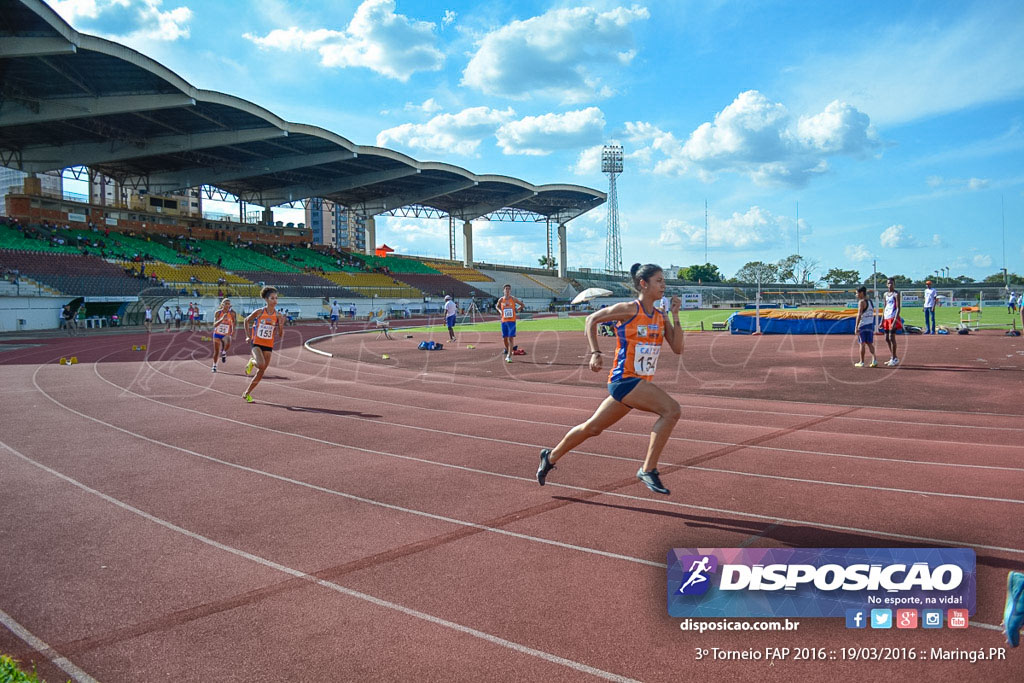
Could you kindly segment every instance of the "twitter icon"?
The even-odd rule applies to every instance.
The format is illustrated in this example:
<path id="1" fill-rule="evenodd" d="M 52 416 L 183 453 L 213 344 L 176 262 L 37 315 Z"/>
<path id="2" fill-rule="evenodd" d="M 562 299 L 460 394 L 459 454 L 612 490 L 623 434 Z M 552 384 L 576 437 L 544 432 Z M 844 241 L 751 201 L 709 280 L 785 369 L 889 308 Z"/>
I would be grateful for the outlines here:
<path id="1" fill-rule="evenodd" d="M 892 629 L 892 611 L 889 609 L 871 609 L 871 626 L 875 629 Z"/>

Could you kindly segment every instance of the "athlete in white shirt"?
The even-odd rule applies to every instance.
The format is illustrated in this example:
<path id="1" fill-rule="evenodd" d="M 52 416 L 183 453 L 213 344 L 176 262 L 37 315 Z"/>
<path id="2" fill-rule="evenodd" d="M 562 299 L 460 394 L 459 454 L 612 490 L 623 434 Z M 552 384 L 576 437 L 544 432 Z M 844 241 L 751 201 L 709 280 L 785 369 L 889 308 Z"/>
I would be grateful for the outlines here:
<path id="1" fill-rule="evenodd" d="M 457 307 L 450 295 L 446 295 L 445 298 L 444 311 L 445 319 L 449 334 L 450 340 L 452 342 L 456 341 L 453 328 L 456 320 L 457 311 Z"/>
<path id="2" fill-rule="evenodd" d="M 896 335 L 902 328 L 902 322 L 900 318 L 901 306 L 901 300 L 900 293 L 895 290 L 895 281 L 890 277 L 887 281 L 887 290 L 884 294 L 885 305 L 883 312 L 882 328 L 885 334 L 885 338 L 891 353 L 891 359 L 885 363 L 889 366 L 896 366 L 900 362 L 897 353 Z"/>
<path id="3" fill-rule="evenodd" d="M 926 287 L 924 291 L 924 298 L 923 307 L 926 327 L 925 334 L 936 334 L 935 323 L 935 309 L 937 298 L 936 292 L 930 280 L 926 282 Z"/>

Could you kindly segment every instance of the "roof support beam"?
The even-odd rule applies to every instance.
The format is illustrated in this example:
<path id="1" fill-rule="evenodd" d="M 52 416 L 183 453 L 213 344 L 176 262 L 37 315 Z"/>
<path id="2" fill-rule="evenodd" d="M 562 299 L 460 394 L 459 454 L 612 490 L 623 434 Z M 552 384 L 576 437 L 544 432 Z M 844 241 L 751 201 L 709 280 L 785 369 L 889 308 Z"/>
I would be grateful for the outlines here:
<path id="1" fill-rule="evenodd" d="M 40 100 L 32 105 L 12 107 L 11 103 L 17 100 L 7 100 L 0 105 L 0 126 L 11 126 L 44 123 L 78 118 L 147 111 L 196 105 L 194 99 L 182 94 L 157 95 L 115 96 L 93 98 L 86 97 Z"/>
<path id="2" fill-rule="evenodd" d="M 310 167 L 353 159 L 358 155 L 346 149 L 320 153 L 275 157 L 242 163 L 236 165 L 219 167 L 195 167 L 179 171 L 154 174 L 150 176 L 148 185 L 151 192 L 159 193 L 206 184 L 210 185 L 252 177 Z"/>
<path id="3" fill-rule="evenodd" d="M 240 144 L 273 138 L 287 136 L 287 131 L 273 126 L 253 129 L 234 131 L 220 131 L 187 135 L 158 136 L 141 145 L 114 141 L 106 142 L 73 144 L 61 146 L 31 147 L 22 150 L 19 170 L 27 172 L 40 172 L 80 165 L 89 166 L 200 149 Z"/>
<path id="4" fill-rule="evenodd" d="M 503 208 L 511 206 L 517 202 L 535 197 L 539 193 L 527 190 L 513 195 L 509 195 L 491 202 L 481 202 L 477 204 L 458 209 L 451 213 L 465 221 L 471 221 Z"/>
<path id="5" fill-rule="evenodd" d="M 77 52 L 77 46 L 63 38 L 37 37 L 28 37 L 6 36 L 0 43 L 0 58 L 39 57 L 53 55 L 72 54 Z"/>
<path id="6" fill-rule="evenodd" d="M 316 184 L 303 184 L 271 189 L 263 193 L 262 199 L 266 206 L 274 206 L 309 197 L 321 197 L 339 193 L 362 187 L 395 180 L 420 173 L 419 169 L 409 166 L 402 166 L 397 168 L 384 171 L 373 172 L 340 178 Z"/>
<path id="7" fill-rule="evenodd" d="M 460 180 L 440 185 L 430 185 L 417 192 L 408 192 L 400 194 L 395 194 L 365 202 L 361 207 L 365 215 L 370 216 L 386 212 L 392 209 L 411 204 L 416 204 L 478 185 L 478 181 L 466 180 Z"/>

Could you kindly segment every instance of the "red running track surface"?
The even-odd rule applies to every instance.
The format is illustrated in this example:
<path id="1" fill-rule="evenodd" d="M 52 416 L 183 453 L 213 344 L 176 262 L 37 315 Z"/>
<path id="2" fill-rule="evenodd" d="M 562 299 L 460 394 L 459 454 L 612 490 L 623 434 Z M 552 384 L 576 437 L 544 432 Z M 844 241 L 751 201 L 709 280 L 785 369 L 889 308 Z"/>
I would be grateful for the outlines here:
<path id="1" fill-rule="evenodd" d="M 414 339 L 376 340 L 373 333 L 324 339 L 313 344 L 333 359 L 303 349 L 302 340 L 323 333 L 323 326 L 290 328 L 252 405 L 242 402 L 244 350 L 241 338 L 218 374 L 209 372 L 209 345 L 190 333 L 22 340 L 0 354 L 5 393 L 0 463 L 4 492 L 0 649 L 36 666 L 49 680 L 65 680 L 68 667 L 99 680 L 567 680 L 601 678 L 647 680 L 819 680 L 827 674 L 872 679 L 885 675 L 1019 681 L 1023 653 L 1010 651 L 1005 662 L 696 662 L 694 648 L 841 647 L 998 648 L 1005 572 L 1024 568 L 1021 390 L 1024 343 L 992 335 L 906 338 L 899 369 L 853 369 L 850 338 L 687 336 L 684 356 L 663 355 L 657 381 L 678 399 L 684 411 L 660 463 L 671 497 L 653 495 L 634 479 L 654 418 L 634 413 L 560 462 L 543 489 L 534 481 L 537 453 L 590 414 L 605 394 L 604 377 L 587 371 L 582 334 L 524 334 L 518 341 L 528 354 L 505 364 L 496 335 L 465 332 L 442 352 L 419 352 Z M 839 619 L 802 620 L 798 632 L 685 634 L 665 610 L 665 555 L 671 547 L 933 546 L 971 546 L 978 554 L 978 626 L 963 632 L 850 632 Z M 58 366 L 56 358 L 77 354 L 78 366 Z"/>

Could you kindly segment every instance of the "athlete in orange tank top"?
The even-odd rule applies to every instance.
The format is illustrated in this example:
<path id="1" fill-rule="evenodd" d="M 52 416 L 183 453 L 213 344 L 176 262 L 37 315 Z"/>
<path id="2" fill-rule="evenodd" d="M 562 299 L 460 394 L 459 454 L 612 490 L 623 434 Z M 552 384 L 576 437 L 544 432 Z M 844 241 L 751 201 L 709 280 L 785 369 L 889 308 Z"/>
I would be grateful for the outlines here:
<path id="1" fill-rule="evenodd" d="M 634 408 L 656 414 L 658 418 L 653 427 L 645 460 L 636 477 L 652 491 L 667 495 L 670 491 L 661 481 L 657 466 L 658 460 L 680 415 L 679 404 L 651 380 L 657 368 L 663 340 L 677 355 L 683 352 L 683 333 L 679 322 L 680 298 L 674 295 L 670 302 L 671 324 L 666 320 L 667 316 L 655 308 L 655 304 L 665 293 L 665 278 L 660 266 L 635 264 L 630 271 L 634 286 L 640 295 L 636 301 L 618 303 L 589 315 L 586 322 L 586 334 L 590 347 L 590 369 L 596 373 L 602 370 L 602 354 L 598 347 L 597 329 L 600 324 L 614 321 L 618 345 L 608 382 L 609 395 L 590 419 L 571 429 L 554 448 L 541 450 L 537 479 L 542 486 L 548 474 L 562 456 L 616 423 Z"/>
<path id="2" fill-rule="evenodd" d="M 217 362 L 219 354 L 222 363 L 226 362 L 226 353 L 230 347 L 231 339 L 235 329 L 235 317 L 231 307 L 230 299 L 224 298 L 221 303 L 220 307 L 214 314 L 214 319 L 212 339 L 213 347 L 212 372 L 217 372 Z"/>
<path id="3" fill-rule="evenodd" d="M 244 328 L 246 335 L 246 340 L 252 344 L 252 356 L 246 366 L 246 374 L 250 374 L 254 366 L 258 366 L 258 371 L 243 394 L 243 398 L 248 402 L 254 402 L 251 393 L 259 383 L 266 371 L 273 351 L 275 339 L 283 336 L 283 317 L 275 311 L 279 294 L 275 288 L 267 286 L 261 290 L 261 296 L 266 303 L 265 307 L 252 312 L 244 321 Z"/>

